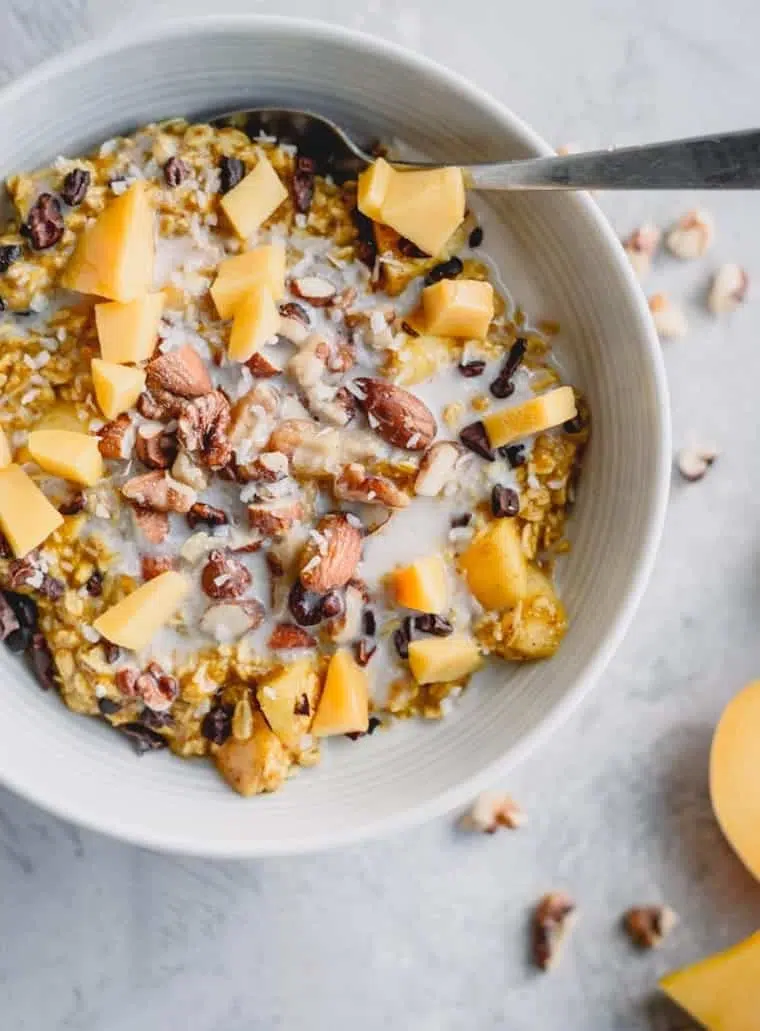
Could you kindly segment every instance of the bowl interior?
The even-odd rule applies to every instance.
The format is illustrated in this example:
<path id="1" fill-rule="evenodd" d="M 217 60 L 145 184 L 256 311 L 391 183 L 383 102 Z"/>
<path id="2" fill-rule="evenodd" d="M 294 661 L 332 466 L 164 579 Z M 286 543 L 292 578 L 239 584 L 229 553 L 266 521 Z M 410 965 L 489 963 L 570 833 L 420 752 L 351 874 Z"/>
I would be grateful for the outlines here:
<path id="1" fill-rule="evenodd" d="M 515 669 L 493 664 L 443 723 L 404 725 L 354 744 L 340 741 L 317 770 L 305 771 L 277 795 L 243 802 L 223 786 L 207 763 L 181 763 L 163 753 L 137 761 L 117 737 L 95 722 L 69 714 L 56 698 L 42 694 L 15 662 L 0 653 L 4 713 L 0 725 L 0 780 L 42 805 L 84 824 L 153 847 L 228 856 L 298 851 L 355 839 L 418 820 L 464 800 L 503 763 L 514 760 L 580 698 L 609 657 L 638 601 L 656 545 L 666 497 L 669 450 L 666 395 L 658 348 L 629 268 L 600 214 L 589 199 L 555 194 L 490 195 L 491 223 L 487 247 L 501 257 L 505 284 L 533 316 L 557 317 L 562 326 L 560 354 L 569 378 L 589 396 L 595 426 L 571 536 L 575 544 L 560 576 L 572 623 L 561 651 L 552 662 Z M 513 117 L 457 77 L 388 45 L 326 27 L 275 19 L 235 18 L 184 22 L 120 41 L 86 46 L 29 76 L 1 94 L 0 175 L 41 164 L 61 153 L 75 155 L 90 145 L 145 122 L 179 114 L 196 115 L 270 103 L 321 110 L 364 132 L 401 137 L 435 158 L 451 161 L 500 159 L 534 155 L 546 147 Z"/>

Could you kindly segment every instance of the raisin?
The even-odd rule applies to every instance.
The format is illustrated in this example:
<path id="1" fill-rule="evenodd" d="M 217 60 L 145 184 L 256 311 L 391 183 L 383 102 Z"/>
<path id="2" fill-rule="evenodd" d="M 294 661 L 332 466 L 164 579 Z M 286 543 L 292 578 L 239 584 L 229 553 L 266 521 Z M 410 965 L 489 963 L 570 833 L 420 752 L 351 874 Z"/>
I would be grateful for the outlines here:
<path id="1" fill-rule="evenodd" d="M 189 173 L 187 165 L 179 158 L 172 156 L 165 163 L 163 169 L 164 178 L 167 185 L 172 188 L 179 186 L 186 178 Z"/>
<path id="2" fill-rule="evenodd" d="M 506 459 L 511 468 L 517 468 L 525 464 L 527 456 L 523 445 L 506 445 L 498 449 L 500 455 Z"/>
<path id="3" fill-rule="evenodd" d="M 201 722 L 201 733 L 206 739 L 215 744 L 222 745 L 230 737 L 232 729 L 232 719 L 234 712 L 234 705 L 219 703 L 211 708 Z"/>
<path id="4" fill-rule="evenodd" d="M 102 595 L 103 587 L 103 574 L 97 569 L 88 579 L 85 584 L 85 589 L 88 594 L 93 597 L 98 597 Z"/>
<path id="5" fill-rule="evenodd" d="M 472 520 L 472 513 L 465 513 L 451 517 L 450 524 L 452 528 L 463 528 L 468 526 Z"/>
<path id="6" fill-rule="evenodd" d="M 313 200 L 315 181 L 315 163 L 312 158 L 299 156 L 296 160 L 296 166 L 293 178 L 293 185 L 294 205 L 297 212 L 305 214 L 310 210 Z"/>
<path id="7" fill-rule="evenodd" d="M 458 370 L 463 377 L 467 378 L 471 378 L 479 376 L 485 371 L 486 366 L 486 362 L 482 360 L 472 360 L 458 365 Z"/>
<path id="8" fill-rule="evenodd" d="M 65 227 L 64 220 L 58 200 L 49 193 L 42 193 L 30 210 L 27 218 L 26 229 L 33 248 L 37 250 L 47 249 L 59 242 L 63 235 Z"/>
<path id="9" fill-rule="evenodd" d="M 90 171 L 80 168 L 75 168 L 68 172 L 64 178 L 61 190 L 61 198 L 70 206 L 78 206 L 84 199 L 91 180 Z"/>
<path id="10" fill-rule="evenodd" d="M 491 494 L 491 504 L 492 512 L 495 518 L 511 518 L 518 514 L 520 507 L 519 495 L 513 488 L 497 484 L 493 486 Z"/>
<path id="11" fill-rule="evenodd" d="M 407 659 L 409 652 L 409 644 L 411 636 L 408 625 L 408 619 L 405 619 L 401 627 L 394 631 L 392 638 L 394 646 L 399 656 L 403 659 Z"/>
<path id="12" fill-rule="evenodd" d="M 354 223 L 357 229 L 358 239 L 356 250 L 358 259 L 370 269 L 374 267 L 377 256 L 377 247 L 374 235 L 373 224 L 369 218 L 357 209 L 354 209 L 352 215 Z"/>
<path id="13" fill-rule="evenodd" d="M 43 633 L 38 632 L 33 634 L 31 642 L 31 659 L 33 668 L 39 683 L 43 690 L 47 690 L 56 686 L 56 675 L 54 659 Z"/>
<path id="14" fill-rule="evenodd" d="M 294 715 L 310 716 L 311 711 L 310 701 L 307 694 L 303 693 L 296 700 L 294 707 Z"/>
<path id="15" fill-rule="evenodd" d="M 5 273 L 12 264 L 21 258 L 23 252 L 21 246 L 16 244 L 4 245 L 0 247 L 0 274 Z"/>
<path id="16" fill-rule="evenodd" d="M 121 705 L 113 700 L 106 697 L 98 699 L 98 707 L 102 715 L 107 716 L 115 714 L 121 710 Z"/>
<path id="17" fill-rule="evenodd" d="M 375 614 L 371 609 L 366 609 L 363 614 L 363 625 L 364 633 L 368 636 L 374 636 L 376 633 L 376 628 L 377 626 Z"/>
<path id="18" fill-rule="evenodd" d="M 424 281 L 426 285 L 431 285 L 445 279 L 453 279 L 460 275 L 463 271 L 464 266 L 460 258 L 454 256 L 446 261 L 438 264 L 429 270 L 426 275 Z"/>
<path id="19" fill-rule="evenodd" d="M 478 421 L 464 427 L 460 432 L 459 438 L 462 443 L 466 447 L 473 452 L 488 461 L 494 461 L 495 457 L 494 452 L 490 445 L 485 427 L 482 421 Z"/>
<path id="20" fill-rule="evenodd" d="M 34 601 L 30 596 L 10 591 L 3 591 L 2 596 L 11 607 L 20 626 L 33 631 L 37 626 L 37 607 Z"/>
<path id="21" fill-rule="evenodd" d="M 244 163 L 239 159 L 225 156 L 219 161 L 220 185 L 220 193 L 226 194 L 240 182 L 244 176 L 245 172 L 245 168 Z"/>
<path id="22" fill-rule="evenodd" d="M 59 513 L 65 516 L 75 515 L 82 511 L 85 506 L 85 495 L 81 492 L 77 492 L 59 504 L 58 509 Z"/>
<path id="23" fill-rule="evenodd" d="M 336 618 L 342 616 L 345 611 L 345 602 L 343 597 L 337 590 L 332 590 L 325 594 L 322 600 L 321 610 L 322 618 L 327 619 Z"/>
<path id="24" fill-rule="evenodd" d="M 453 627 L 450 621 L 439 615 L 427 613 L 422 615 L 415 617 L 414 624 L 416 629 L 423 633 L 430 634 L 434 636 L 441 637 L 448 636 L 453 633 Z"/>
<path id="25" fill-rule="evenodd" d="M 482 226 L 476 226 L 471 232 L 468 239 L 468 244 L 470 248 L 477 248 L 483 243 L 484 233 Z"/>
<path id="26" fill-rule="evenodd" d="M 297 578 L 290 590 L 288 600 L 288 607 L 296 623 L 301 626 L 312 626 L 318 624 L 322 619 L 322 595 L 306 590 Z"/>

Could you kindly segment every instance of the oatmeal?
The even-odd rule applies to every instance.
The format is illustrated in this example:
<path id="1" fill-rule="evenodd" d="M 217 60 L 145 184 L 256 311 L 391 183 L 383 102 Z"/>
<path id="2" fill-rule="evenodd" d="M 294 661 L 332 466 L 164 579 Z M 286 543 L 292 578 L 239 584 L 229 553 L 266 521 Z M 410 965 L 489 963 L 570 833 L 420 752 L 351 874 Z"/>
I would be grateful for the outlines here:
<path id="1" fill-rule="evenodd" d="M 556 560 L 569 546 L 564 532 L 590 427 L 586 404 L 561 378 L 552 356 L 553 323 L 534 327 L 499 286 L 482 228 L 466 210 L 463 177 L 457 168 L 399 174 L 381 158 L 355 182 L 335 183 L 314 158 L 276 140 L 175 120 L 106 142 L 94 154 L 7 180 L 16 216 L 0 235 L 0 635 L 13 653 L 26 653 L 43 687 L 55 687 L 69 709 L 107 721 L 141 752 L 167 747 L 178 756 L 209 756 L 230 786 L 243 795 L 275 790 L 301 767 L 316 764 L 329 736 L 361 737 L 402 717 L 444 717 L 483 662 L 547 659 L 560 647 L 568 619 L 552 579 Z"/>

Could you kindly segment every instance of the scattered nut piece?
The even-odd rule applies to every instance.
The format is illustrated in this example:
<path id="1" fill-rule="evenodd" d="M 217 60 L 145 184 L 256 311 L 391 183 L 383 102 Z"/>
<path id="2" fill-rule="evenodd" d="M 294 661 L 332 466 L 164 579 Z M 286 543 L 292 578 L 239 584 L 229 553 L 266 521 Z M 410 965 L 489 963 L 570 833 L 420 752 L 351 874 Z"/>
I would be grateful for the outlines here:
<path id="1" fill-rule="evenodd" d="M 695 482 L 701 480 L 718 456 L 717 450 L 709 448 L 683 448 L 678 452 L 677 463 L 679 472 L 684 479 L 690 482 Z"/>
<path id="2" fill-rule="evenodd" d="M 179 442 L 187 452 L 197 455 L 198 461 L 212 470 L 219 470 L 228 464 L 232 455 L 232 446 L 229 435 L 231 416 L 230 404 L 223 393 L 214 390 L 187 403 L 178 419 L 177 436 Z"/>
<path id="3" fill-rule="evenodd" d="M 146 365 L 147 378 L 146 382 L 149 391 L 162 390 L 184 398 L 195 398 L 208 393 L 214 389 L 207 369 L 202 359 L 190 345 L 185 345 L 177 349 L 161 354 Z"/>
<path id="4" fill-rule="evenodd" d="M 633 943 L 640 948 L 649 949 L 659 947 L 666 936 L 671 932 L 678 922 L 677 914 L 668 906 L 648 906 L 631 908 L 623 916 L 624 926 Z"/>
<path id="5" fill-rule="evenodd" d="M 135 443 L 135 451 L 138 458 L 142 463 L 152 469 L 167 469 L 173 464 L 178 452 L 177 440 L 174 433 L 164 430 L 162 423 L 155 423 L 142 425 L 136 434 Z"/>
<path id="6" fill-rule="evenodd" d="M 382 439 L 393 446 L 414 450 L 425 450 L 432 442 L 437 431 L 435 419 L 426 404 L 413 394 L 400 387 L 375 378 L 363 377 L 352 381 L 358 401 L 366 413 L 371 427 Z"/>
<path id="7" fill-rule="evenodd" d="M 256 352 L 245 364 L 255 378 L 270 378 L 281 373 L 283 371 L 260 352 Z"/>
<path id="8" fill-rule="evenodd" d="M 301 554 L 300 580 L 304 588 L 321 595 L 330 590 L 344 586 L 354 574 L 361 556 L 362 540 L 361 533 L 345 514 L 329 514 L 321 518 Z"/>
<path id="9" fill-rule="evenodd" d="M 165 555 L 145 555 L 141 557 L 141 570 L 142 578 L 146 581 L 153 579 L 165 572 L 175 569 L 177 564 L 176 560 L 173 556 Z"/>
<path id="10" fill-rule="evenodd" d="M 531 937 L 533 962 L 542 970 L 547 970 L 556 962 L 563 939 L 574 921 L 576 908 L 573 900 L 563 891 L 549 893 L 542 897 L 534 911 L 532 922 L 532 933 Z"/>
<path id="11" fill-rule="evenodd" d="M 251 574 L 245 565 L 238 560 L 231 557 L 221 550 L 216 549 L 209 553 L 207 562 L 202 571 L 201 578 L 201 584 L 204 592 L 210 597 L 216 599 L 237 599 L 247 590 L 251 582 Z"/>
<path id="12" fill-rule="evenodd" d="M 196 500 L 196 493 L 192 488 L 173 479 L 167 472 L 158 470 L 132 478 L 122 485 L 121 490 L 122 495 L 137 506 L 150 509 L 156 512 L 170 512 L 187 513 Z"/>
<path id="13" fill-rule="evenodd" d="M 292 292 L 315 307 L 324 307 L 332 302 L 337 292 L 336 287 L 326 279 L 318 276 L 306 276 L 291 281 L 290 285 Z"/>
<path id="14" fill-rule="evenodd" d="M 729 263 L 720 267 L 713 277 L 707 299 L 708 309 L 714 314 L 723 314 L 733 311 L 746 299 L 749 283 L 748 275 L 740 265 Z"/>
<path id="15" fill-rule="evenodd" d="M 711 244 L 714 236 L 714 221 L 710 213 L 701 209 L 694 209 L 681 216 L 668 232 L 665 239 L 665 244 L 668 250 L 675 256 L 684 260 L 692 260 L 704 255 Z"/>
<path id="16" fill-rule="evenodd" d="M 525 817 L 523 811 L 509 795 L 492 792 L 483 792 L 476 799 L 471 807 L 461 818 L 460 825 L 464 830 L 493 834 L 501 827 L 516 829 L 523 825 Z"/>
<path id="17" fill-rule="evenodd" d="M 291 530 L 294 524 L 302 520 L 305 514 L 304 504 L 299 499 L 276 499 L 272 501 L 256 503 L 249 505 L 247 510 L 250 529 L 258 531 L 262 537 L 279 537 Z"/>
<path id="18" fill-rule="evenodd" d="M 455 467 L 462 453 L 462 449 L 458 444 L 448 441 L 439 441 L 431 446 L 423 455 L 415 481 L 414 488 L 415 494 L 427 497 L 433 497 L 439 495 L 446 485 L 455 478 Z"/>
<path id="19" fill-rule="evenodd" d="M 115 419 L 104 424 L 98 432 L 99 442 L 98 446 L 101 454 L 104 458 L 111 460 L 127 459 L 132 449 L 135 438 L 131 420 L 128 414 L 122 413 Z"/>
<path id="20" fill-rule="evenodd" d="M 681 308 L 673 304 L 668 296 L 662 293 L 656 293 L 649 298 L 648 303 L 658 335 L 663 339 L 675 339 L 684 337 L 688 330 L 688 326 L 685 314 Z"/>
<path id="21" fill-rule="evenodd" d="M 144 417 L 151 420 L 164 421 L 178 417 L 184 407 L 185 399 L 160 388 L 154 388 L 153 391 L 143 391 L 140 395 L 137 402 L 137 410 Z"/>
<path id="22" fill-rule="evenodd" d="M 296 648 L 312 648 L 316 646 L 316 640 L 307 630 L 295 624 L 280 623 L 274 628 L 268 642 L 268 647 L 273 650 L 284 650 Z"/>
<path id="23" fill-rule="evenodd" d="M 225 601 L 218 604 L 209 606 L 200 620 L 200 626 L 203 631 L 213 637 L 220 643 L 228 643 L 241 637 L 261 624 L 264 618 L 264 609 L 260 602 L 254 599 L 240 601 Z"/>
<path id="24" fill-rule="evenodd" d="M 229 521 L 226 513 L 221 509 L 202 502 L 195 502 L 186 515 L 186 519 L 191 529 L 195 529 L 202 524 L 212 527 L 226 525 Z"/>
<path id="25" fill-rule="evenodd" d="M 133 516 L 137 529 L 150 544 L 161 544 L 169 534 L 169 520 L 166 512 L 154 510 L 146 507 L 134 506 L 133 511 Z"/>
<path id="26" fill-rule="evenodd" d="M 172 466 L 171 473 L 174 479 L 185 484 L 200 493 L 208 488 L 208 475 L 196 465 L 186 452 L 180 451 Z"/>
<path id="27" fill-rule="evenodd" d="M 391 480 L 384 476 L 367 473 L 365 467 L 358 463 L 350 463 L 344 467 L 340 474 L 333 481 L 333 492 L 336 499 L 373 505 L 383 505 L 389 508 L 398 509 L 408 506 L 410 502 L 409 496 L 398 488 Z"/>
<path id="28" fill-rule="evenodd" d="M 662 233 L 658 227 L 650 223 L 646 223 L 632 232 L 630 236 L 624 241 L 623 246 L 636 275 L 640 280 L 644 279 L 651 267 L 651 261 L 660 244 Z"/>

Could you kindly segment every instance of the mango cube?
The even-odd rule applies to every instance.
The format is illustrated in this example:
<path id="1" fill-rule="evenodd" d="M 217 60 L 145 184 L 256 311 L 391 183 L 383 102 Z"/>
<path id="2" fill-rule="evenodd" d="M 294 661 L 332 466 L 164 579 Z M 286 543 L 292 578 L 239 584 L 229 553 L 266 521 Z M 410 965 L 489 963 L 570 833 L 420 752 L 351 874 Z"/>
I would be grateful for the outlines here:
<path id="1" fill-rule="evenodd" d="M 91 364 L 91 368 L 95 397 L 104 416 L 110 420 L 114 419 L 120 414 L 127 411 L 135 405 L 145 386 L 146 374 L 143 370 L 93 359 Z"/>
<path id="2" fill-rule="evenodd" d="M 28 435 L 27 448 L 33 460 L 45 471 L 75 483 L 91 487 L 103 477 L 104 468 L 98 438 L 85 433 L 63 430 L 37 430 Z"/>
<path id="3" fill-rule="evenodd" d="M 392 576 L 393 588 L 397 604 L 404 607 L 439 615 L 447 610 L 449 603 L 449 586 L 446 566 L 442 556 L 436 554 L 415 561 L 411 565 L 396 570 Z"/>
<path id="4" fill-rule="evenodd" d="M 270 290 L 262 286 L 251 289 L 236 307 L 229 338 L 228 355 L 233 360 L 245 362 L 269 340 L 277 335 L 280 324 L 280 315 Z"/>
<path id="5" fill-rule="evenodd" d="M 571 386 L 562 386 L 520 404 L 509 406 L 485 415 L 482 420 L 492 448 L 498 448 L 524 437 L 538 433 L 561 424 L 575 417 L 577 413 L 574 391 Z"/>
<path id="6" fill-rule="evenodd" d="M 482 340 L 486 338 L 489 326 L 494 314 L 494 300 L 493 287 L 489 282 L 477 280 L 445 279 L 422 290 L 422 302 L 426 331 L 433 335 Z"/>
<path id="7" fill-rule="evenodd" d="M 154 260 L 154 238 L 153 215 L 144 180 L 138 180 L 126 191 L 110 201 L 94 223 L 83 231 L 61 277 L 61 284 L 66 288 L 119 301 L 130 301 L 146 293 L 152 284 Z"/>
<path id="8" fill-rule="evenodd" d="M 159 326 L 166 299 L 164 291 L 146 294 L 129 302 L 105 302 L 94 305 L 96 325 L 102 358 L 106 361 L 121 364 L 135 364 L 147 361 L 152 356 L 156 343 Z"/>
<path id="9" fill-rule="evenodd" d="M 231 737 L 214 753 L 213 758 L 219 772 L 235 791 L 246 797 L 264 792 L 276 790 L 285 780 L 292 761 L 279 739 L 269 727 L 260 711 L 254 711 L 251 738 L 241 741 Z"/>
<path id="10" fill-rule="evenodd" d="M 313 735 L 319 737 L 349 733 L 366 732 L 368 728 L 369 712 L 369 698 L 368 681 L 366 673 L 356 662 L 348 650 L 342 648 L 332 656 L 328 668 L 324 687 L 311 729 Z"/>
<path id="11" fill-rule="evenodd" d="M 293 663 L 265 681 L 257 688 L 257 701 L 270 727 L 286 748 L 296 751 L 301 750 L 302 737 L 308 733 L 316 706 L 320 684 L 313 661 L 307 658 Z"/>
<path id="12" fill-rule="evenodd" d="M 358 191 L 358 207 L 366 216 L 391 227 L 429 254 L 438 255 L 463 220 L 465 211 L 465 196 L 464 181 L 461 169 L 452 167 L 413 171 L 397 171 L 381 158 L 359 176 Z"/>
<path id="13" fill-rule="evenodd" d="M 412 674 L 419 684 L 437 683 L 458 680 L 471 674 L 480 666 L 481 658 L 477 644 L 468 634 L 454 634 L 447 637 L 430 637 L 410 642 L 409 647 L 409 663 Z"/>
<path id="14" fill-rule="evenodd" d="M 712 805 L 720 827 L 740 859 L 756 878 L 760 879 L 760 755 L 756 744 L 760 733 L 760 680 L 746 686 L 728 703 L 719 721 L 713 737 L 710 758 L 710 790 Z"/>
<path id="15" fill-rule="evenodd" d="M 663 991 L 692 1017 L 709 1031 L 758 1031 L 760 1027 L 760 1009 L 758 1005 L 758 985 L 760 981 L 760 931 L 732 947 L 665 976 L 659 981 Z"/>
<path id="16" fill-rule="evenodd" d="M 221 206 L 234 229 L 241 238 L 246 239 L 268 219 L 288 196 L 287 190 L 266 156 L 261 154 L 254 169 L 243 178 L 236 186 L 222 197 Z"/>
<path id="17" fill-rule="evenodd" d="M 39 488 L 20 466 L 11 464 L 0 470 L 0 529 L 10 544 L 16 557 L 21 558 L 37 547 L 64 522 L 63 518 Z"/>
<path id="18" fill-rule="evenodd" d="M 11 448 L 7 436 L 0 426 L 0 470 L 11 464 L 12 458 Z"/>
<path id="19" fill-rule="evenodd" d="M 474 597 L 486 610 L 499 610 L 513 607 L 525 596 L 527 589 L 527 565 L 514 519 L 502 518 L 489 523 L 473 540 L 468 547 L 459 557 L 459 566 Z"/>
<path id="20" fill-rule="evenodd" d="M 92 625 L 105 638 L 118 646 L 137 651 L 147 646 L 157 631 L 170 620 L 191 588 L 190 580 L 175 571 L 167 571 L 143 584 L 130 594 L 105 611 Z"/>
<path id="21" fill-rule="evenodd" d="M 231 318 L 237 305 L 253 287 L 261 286 L 267 287 L 276 300 L 285 294 L 286 253 L 283 244 L 275 243 L 256 248 L 243 254 L 234 256 L 221 262 L 217 269 L 217 277 L 210 291 L 220 318 L 224 319 Z"/>

